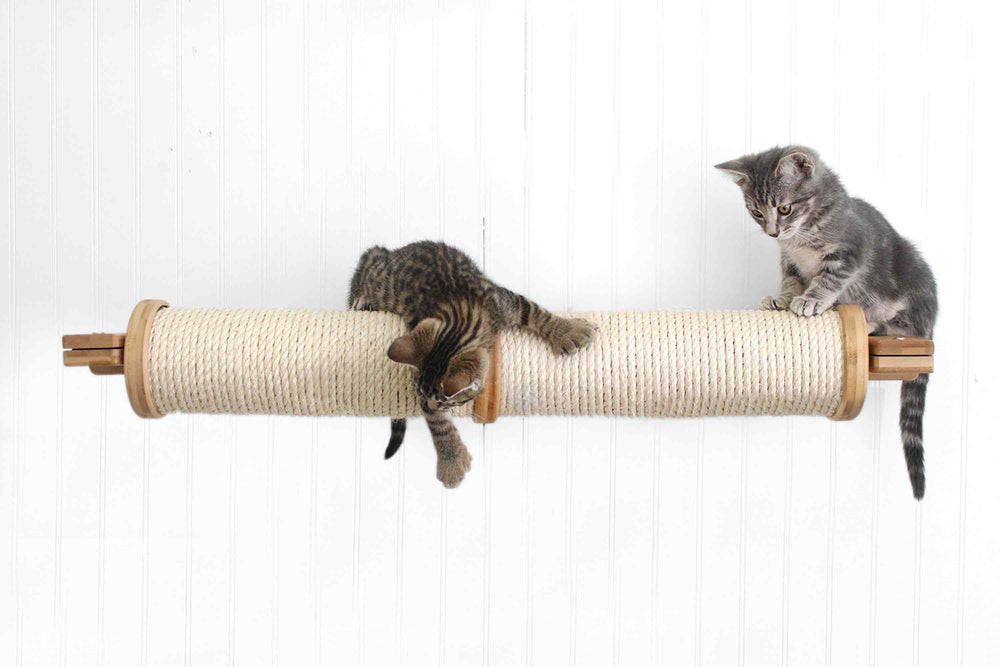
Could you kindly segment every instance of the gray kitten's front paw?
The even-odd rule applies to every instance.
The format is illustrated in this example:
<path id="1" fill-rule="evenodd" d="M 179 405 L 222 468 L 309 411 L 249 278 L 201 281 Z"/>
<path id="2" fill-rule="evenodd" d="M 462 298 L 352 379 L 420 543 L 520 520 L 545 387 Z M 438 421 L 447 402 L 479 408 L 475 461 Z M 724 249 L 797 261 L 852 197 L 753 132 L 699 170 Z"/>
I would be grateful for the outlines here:
<path id="1" fill-rule="evenodd" d="M 797 296 L 792 299 L 789 305 L 789 310 L 797 315 L 807 317 L 821 314 L 831 308 L 832 304 L 827 304 L 821 301 L 801 296 Z"/>
<path id="2" fill-rule="evenodd" d="M 447 488 L 455 488 L 459 486 L 463 479 L 466 472 L 470 471 L 472 458 L 466 447 L 463 446 L 453 453 L 455 454 L 447 457 L 439 456 L 437 464 L 437 477 L 443 484 Z"/>
<path id="3" fill-rule="evenodd" d="M 548 342 L 553 352 L 558 355 L 565 354 L 570 354 L 588 345 L 594 337 L 596 329 L 592 324 L 585 320 L 578 318 L 569 319 L 559 318 L 554 322 L 548 337 Z"/>
<path id="4" fill-rule="evenodd" d="M 790 301 L 787 297 L 781 296 L 774 297 L 770 296 L 765 296 L 760 303 L 760 310 L 774 310 L 783 311 L 788 310 Z"/>

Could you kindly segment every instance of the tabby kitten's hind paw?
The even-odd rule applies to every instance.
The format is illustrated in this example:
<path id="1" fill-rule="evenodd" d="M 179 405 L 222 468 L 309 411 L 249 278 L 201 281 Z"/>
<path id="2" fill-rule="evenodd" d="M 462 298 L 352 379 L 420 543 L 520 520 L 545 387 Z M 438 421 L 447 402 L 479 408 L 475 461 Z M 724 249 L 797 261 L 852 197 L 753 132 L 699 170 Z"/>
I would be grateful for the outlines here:
<path id="1" fill-rule="evenodd" d="M 558 318 L 553 325 L 547 337 L 547 342 L 554 353 L 558 355 L 571 354 L 587 346 L 594 337 L 596 330 L 592 324 L 585 320 L 578 318 Z"/>
<path id="2" fill-rule="evenodd" d="M 471 469 L 471 455 L 464 445 L 452 454 L 446 457 L 439 455 L 437 465 L 437 477 L 443 484 L 447 488 L 455 488 L 459 486 L 463 479 L 466 472 Z"/>
<path id="3" fill-rule="evenodd" d="M 774 297 L 770 296 L 765 296 L 760 303 L 760 310 L 774 310 L 783 311 L 788 310 L 790 301 L 787 297 L 781 296 Z"/>

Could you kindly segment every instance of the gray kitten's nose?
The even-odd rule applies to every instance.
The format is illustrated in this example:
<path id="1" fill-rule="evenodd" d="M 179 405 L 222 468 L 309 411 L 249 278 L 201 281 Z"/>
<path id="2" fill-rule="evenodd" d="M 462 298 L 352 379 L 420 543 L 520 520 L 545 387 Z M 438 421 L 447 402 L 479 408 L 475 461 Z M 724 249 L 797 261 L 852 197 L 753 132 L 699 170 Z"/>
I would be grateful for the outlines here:
<path id="1" fill-rule="evenodd" d="M 439 406 L 440 405 L 438 401 L 434 399 L 427 399 L 426 404 L 427 402 L 427 407 L 431 410 L 437 410 Z"/>

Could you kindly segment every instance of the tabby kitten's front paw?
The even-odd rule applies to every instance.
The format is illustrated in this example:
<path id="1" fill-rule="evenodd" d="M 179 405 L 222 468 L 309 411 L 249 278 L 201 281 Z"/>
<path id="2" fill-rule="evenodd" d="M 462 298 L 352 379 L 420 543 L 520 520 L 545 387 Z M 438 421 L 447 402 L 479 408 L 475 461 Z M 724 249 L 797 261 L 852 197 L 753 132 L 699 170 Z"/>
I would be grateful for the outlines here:
<path id="1" fill-rule="evenodd" d="M 443 484 L 447 488 L 455 488 L 459 486 L 463 479 L 466 472 L 470 471 L 472 458 L 464 444 L 460 449 L 456 450 L 453 455 L 446 457 L 439 455 L 437 465 L 437 477 Z"/>
<path id="2" fill-rule="evenodd" d="M 801 296 L 797 296 L 792 299 L 789 305 L 789 310 L 795 314 L 801 316 L 808 317 L 821 314 L 831 308 L 832 304 L 828 304 L 818 300 Z"/>
<path id="3" fill-rule="evenodd" d="M 573 353 L 587 346 L 593 338 L 596 330 L 594 326 L 587 321 L 579 318 L 560 318 L 554 322 L 548 337 L 548 342 L 553 352 L 558 355 Z"/>
<path id="4" fill-rule="evenodd" d="M 774 297 L 770 296 L 765 296 L 760 303 L 760 310 L 773 310 L 784 311 L 789 309 L 790 300 L 786 297 L 782 296 L 778 296 Z"/>

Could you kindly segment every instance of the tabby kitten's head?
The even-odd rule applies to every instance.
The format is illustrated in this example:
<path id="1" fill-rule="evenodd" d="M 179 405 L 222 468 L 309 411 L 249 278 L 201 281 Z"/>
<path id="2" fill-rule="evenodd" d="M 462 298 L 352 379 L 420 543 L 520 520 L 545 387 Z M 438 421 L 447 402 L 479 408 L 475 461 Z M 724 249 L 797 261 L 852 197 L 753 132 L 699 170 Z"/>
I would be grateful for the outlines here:
<path id="1" fill-rule="evenodd" d="M 747 209 L 766 234 L 783 241 L 789 239 L 815 226 L 843 193 L 837 176 L 824 165 L 815 151 L 800 145 L 776 148 L 715 165 L 717 169 L 727 172 L 742 190 Z"/>
<path id="2" fill-rule="evenodd" d="M 490 345 L 473 334 L 446 324 L 443 320 L 435 318 L 425 318 L 411 331 L 395 340 L 388 349 L 388 357 L 393 361 L 411 366 L 417 370 L 415 388 L 428 409 L 437 410 L 455 407 L 474 399 L 483 389 L 489 364 Z"/>

